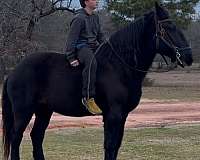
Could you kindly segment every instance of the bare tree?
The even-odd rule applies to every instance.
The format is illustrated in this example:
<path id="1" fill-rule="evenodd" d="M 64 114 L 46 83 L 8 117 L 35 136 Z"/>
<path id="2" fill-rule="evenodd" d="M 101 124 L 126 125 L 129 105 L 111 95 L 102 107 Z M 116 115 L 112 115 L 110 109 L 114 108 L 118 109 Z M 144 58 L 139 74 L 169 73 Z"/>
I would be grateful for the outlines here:
<path id="1" fill-rule="evenodd" d="M 33 34 L 36 24 L 38 24 L 41 19 L 50 15 L 58 11 L 67 11 L 67 13 L 74 13 L 75 11 L 72 7 L 71 9 L 72 0 L 5 0 L 0 0 L 0 58 L 4 57 L 7 55 L 18 55 L 20 56 L 29 53 L 37 51 L 38 47 L 37 41 L 32 39 Z M 1 69 L 6 67 L 1 66 Z M 16 57 L 12 58 L 16 60 Z M 3 72 L 5 71 L 0 71 Z"/>
<path id="2" fill-rule="evenodd" d="M 21 54 L 26 53 L 26 50 L 33 51 L 37 48 L 37 44 L 33 39 L 32 41 L 33 32 L 37 23 L 43 18 L 52 14 L 56 12 L 57 11 L 66 11 L 72 13 L 76 12 L 75 11 L 75 10 L 71 8 L 72 0 L 17 0 L 0 0 L 0 55 L 9 54 Z"/>
<path id="3" fill-rule="evenodd" d="M 73 0 L 51 0 L 51 3 L 47 4 L 49 5 L 46 5 L 48 0 L 43 0 L 42 3 L 37 3 L 36 0 L 31 0 L 32 6 L 31 16 L 29 22 L 27 29 L 27 30 L 26 34 L 28 39 L 31 40 L 31 37 L 34 29 L 35 23 L 37 23 L 40 19 L 53 13 L 60 10 L 64 11 L 68 11 L 74 13 L 75 11 L 74 9 L 70 9 L 72 1 Z M 63 6 L 64 2 L 68 4 L 65 7 L 64 4 Z"/>

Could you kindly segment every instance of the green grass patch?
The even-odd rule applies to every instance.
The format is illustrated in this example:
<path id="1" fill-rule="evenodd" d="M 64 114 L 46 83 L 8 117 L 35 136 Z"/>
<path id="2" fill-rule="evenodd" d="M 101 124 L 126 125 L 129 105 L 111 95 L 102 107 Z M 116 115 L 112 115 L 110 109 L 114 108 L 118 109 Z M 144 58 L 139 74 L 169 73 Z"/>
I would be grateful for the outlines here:
<path id="1" fill-rule="evenodd" d="M 133 129 L 126 129 L 123 142 L 119 154 L 118 160 L 132 160 L 130 159 L 139 160 L 198 160 L 200 156 L 199 147 L 200 149 L 200 125 L 194 125 L 192 126 L 186 126 L 163 128 L 155 128 Z M 85 160 L 103 160 L 103 129 L 79 128 L 73 129 L 66 129 L 55 131 L 47 132 L 44 143 L 45 155 L 47 160 Z M 32 160 L 32 156 L 31 152 L 32 150 L 30 138 L 24 138 L 21 151 L 22 155 L 22 160 Z M 0 155 L 2 155 L 1 151 Z"/>
<path id="2" fill-rule="evenodd" d="M 166 100 L 174 99 L 182 101 L 200 101 L 200 87 L 143 87 L 143 98 L 153 99 L 157 99 Z"/>

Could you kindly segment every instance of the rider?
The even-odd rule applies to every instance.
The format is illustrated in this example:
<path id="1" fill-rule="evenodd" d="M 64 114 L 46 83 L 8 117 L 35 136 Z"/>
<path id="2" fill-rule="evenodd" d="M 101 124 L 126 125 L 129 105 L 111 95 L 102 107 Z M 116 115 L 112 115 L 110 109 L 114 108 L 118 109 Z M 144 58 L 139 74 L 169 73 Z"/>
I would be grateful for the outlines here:
<path id="1" fill-rule="evenodd" d="M 99 21 L 99 17 L 97 14 L 93 13 L 97 6 L 97 1 L 95 0 L 80 0 L 80 2 L 82 9 L 78 10 L 75 16 L 72 20 L 71 22 L 67 40 L 65 53 L 68 60 L 72 67 L 77 67 L 80 63 L 84 65 L 84 68 L 82 74 L 83 80 L 82 97 L 83 95 L 82 102 L 87 108 L 88 110 L 89 111 L 94 114 L 101 114 L 102 112 L 95 102 L 94 98 L 95 96 L 95 90 L 96 72 L 97 64 L 96 60 L 94 56 L 94 53 L 99 45 L 104 41 L 104 36 L 101 30 L 101 27 Z M 92 59 L 92 64 L 90 68 L 90 65 Z M 91 76 L 88 75 L 90 74 Z"/>

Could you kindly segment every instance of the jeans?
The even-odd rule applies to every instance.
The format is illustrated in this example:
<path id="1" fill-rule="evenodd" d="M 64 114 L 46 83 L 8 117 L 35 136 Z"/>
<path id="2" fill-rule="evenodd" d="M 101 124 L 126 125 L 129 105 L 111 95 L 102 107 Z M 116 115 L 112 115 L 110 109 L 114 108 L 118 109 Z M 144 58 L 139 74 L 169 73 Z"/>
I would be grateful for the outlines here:
<path id="1" fill-rule="evenodd" d="M 97 64 L 96 59 L 95 59 L 93 50 L 88 47 L 84 47 L 77 50 L 77 56 L 81 64 L 83 64 L 84 67 L 82 73 L 83 82 L 82 92 L 82 96 L 84 97 L 88 97 L 90 98 L 95 96 L 95 88 L 96 76 Z"/>

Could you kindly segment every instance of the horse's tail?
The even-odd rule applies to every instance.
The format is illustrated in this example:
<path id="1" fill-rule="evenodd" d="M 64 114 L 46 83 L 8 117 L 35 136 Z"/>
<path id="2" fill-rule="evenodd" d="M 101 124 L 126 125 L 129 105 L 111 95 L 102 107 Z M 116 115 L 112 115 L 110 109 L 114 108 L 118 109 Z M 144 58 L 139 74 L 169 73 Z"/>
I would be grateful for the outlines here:
<path id="1" fill-rule="evenodd" d="M 11 133 L 13 126 L 14 120 L 12 110 L 11 103 L 8 96 L 7 89 L 7 78 L 6 81 L 4 83 L 2 94 L 2 116 L 3 132 L 3 145 L 4 155 L 4 159 L 7 160 L 9 158 L 10 150 L 11 137 Z"/>

